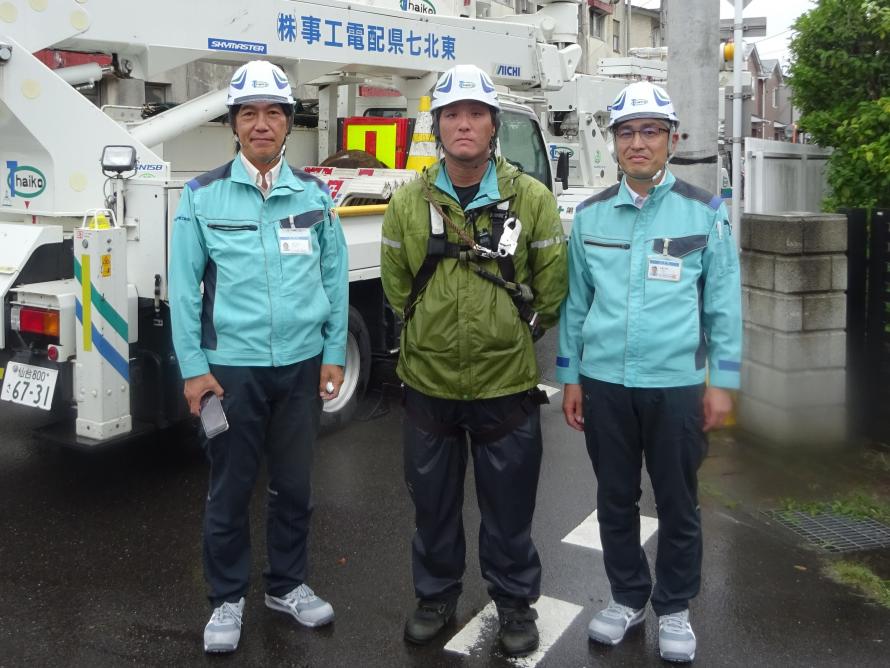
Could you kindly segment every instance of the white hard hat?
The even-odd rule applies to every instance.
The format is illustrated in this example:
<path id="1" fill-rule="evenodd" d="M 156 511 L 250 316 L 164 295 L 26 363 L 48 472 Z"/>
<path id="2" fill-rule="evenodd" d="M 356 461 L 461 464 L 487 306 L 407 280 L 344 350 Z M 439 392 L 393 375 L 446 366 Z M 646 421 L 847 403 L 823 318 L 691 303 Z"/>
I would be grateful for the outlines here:
<path id="1" fill-rule="evenodd" d="M 473 65 L 456 65 L 442 74 L 434 87 L 431 108 L 432 112 L 452 103 L 465 100 L 473 100 L 481 102 L 500 111 L 500 106 L 493 82 L 487 74 L 479 68 Z"/>
<path id="2" fill-rule="evenodd" d="M 247 63 L 238 68 L 233 76 L 228 89 L 227 106 L 239 105 L 256 102 L 276 103 L 294 106 L 295 102 L 287 76 L 281 68 L 271 62 L 259 60 L 254 60 Z"/>
<path id="3" fill-rule="evenodd" d="M 620 92 L 610 107 L 610 118 L 608 127 L 612 128 L 625 121 L 637 118 L 649 118 L 665 120 L 672 124 L 679 124 L 679 120 L 676 114 L 671 100 L 666 91 L 662 88 L 646 81 L 639 81 L 630 84 Z"/>

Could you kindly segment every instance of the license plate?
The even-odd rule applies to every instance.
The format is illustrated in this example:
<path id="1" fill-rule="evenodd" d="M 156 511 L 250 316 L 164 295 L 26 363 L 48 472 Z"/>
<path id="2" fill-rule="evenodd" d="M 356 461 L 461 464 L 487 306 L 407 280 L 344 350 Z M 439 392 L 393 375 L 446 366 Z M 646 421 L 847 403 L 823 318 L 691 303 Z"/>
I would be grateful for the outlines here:
<path id="1" fill-rule="evenodd" d="M 14 362 L 10 362 L 6 367 L 2 390 L 0 394 L 0 400 L 8 401 L 45 410 L 50 410 L 58 374 L 57 370 Z"/>

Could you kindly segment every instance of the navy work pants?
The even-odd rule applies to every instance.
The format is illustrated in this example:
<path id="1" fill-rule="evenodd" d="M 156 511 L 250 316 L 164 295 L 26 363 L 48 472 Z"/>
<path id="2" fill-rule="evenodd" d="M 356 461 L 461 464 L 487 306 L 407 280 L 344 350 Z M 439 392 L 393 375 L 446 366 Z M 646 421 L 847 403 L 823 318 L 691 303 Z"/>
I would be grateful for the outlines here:
<path id="1" fill-rule="evenodd" d="M 535 405 L 521 423 L 509 433 L 491 442 L 480 443 L 477 436 L 501 424 L 516 412 L 525 393 L 483 400 L 463 401 L 435 398 L 405 387 L 405 416 L 403 424 L 405 481 L 415 506 L 416 529 L 412 543 L 414 588 L 417 598 L 439 600 L 456 597 L 461 593 L 466 549 L 462 512 L 469 440 L 480 512 L 479 547 L 481 574 L 488 584 L 489 594 L 498 605 L 513 607 L 537 600 L 540 590 L 541 564 L 531 533 L 542 454 L 539 406 Z M 457 427 L 460 435 L 432 433 L 427 425 L 431 422 Z"/>
<path id="2" fill-rule="evenodd" d="M 224 390 L 223 406 L 230 426 L 227 431 L 207 441 L 206 453 L 210 466 L 210 480 L 205 512 L 203 546 L 205 578 L 209 587 L 209 599 L 213 605 L 236 601 L 247 593 L 250 568 L 249 504 L 262 459 L 266 454 L 269 480 L 268 492 L 266 589 L 271 595 L 282 596 L 304 582 L 307 568 L 307 538 L 312 507 L 310 477 L 314 446 L 320 418 L 321 400 L 318 390 L 321 355 L 298 363 L 282 367 L 240 367 L 211 365 L 211 371 Z"/>
<path id="3" fill-rule="evenodd" d="M 637 609 L 644 607 L 651 596 L 652 606 L 658 616 L 684 610 L 699 591 L 702 554 L 702 535 L 697 493 L 697 472 L 706 453 L 707 442 L 703 432 L 703 386 L 660 388 L 632 388 L 582 377 L 583 411 L 587 447 L 597 479 L 597 512 L 605 566 L 614 599 L 619 603 Z M 644 458 L 656 499 L 658 522 L 657 554 L 654 589 L 646 556 L 640 542 L 641 465 Z"/>

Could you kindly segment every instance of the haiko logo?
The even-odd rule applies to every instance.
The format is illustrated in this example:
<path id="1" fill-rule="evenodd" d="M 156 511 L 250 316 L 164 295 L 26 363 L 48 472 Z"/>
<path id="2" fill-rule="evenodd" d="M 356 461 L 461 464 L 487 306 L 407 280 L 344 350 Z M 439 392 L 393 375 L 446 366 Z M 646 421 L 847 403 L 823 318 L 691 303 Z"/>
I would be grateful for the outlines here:
<path id="1" fill-rule="evenodd" d="M 412 11 L 425 14 L 436 14 L 436 6 L 429 0 L 400 0 L 400 6 L 403 11 Z"/>
<path id="2" fill-rule="evenodd" d="M 19 165 L 17 161 L 7 161 L 6 164 L 8 170 L 7 183 L 10 193 L 12 197 L 33 198 L 38 196 L 43 193 L 46 187 L 46 177 L 40 170 L 33 166 Z"/>
<path id="3" fill-rule="evenodd" d="M 564 146 L 560 146 L 553 144 L 549 145 L 550 153 L 550 160 L 557 160 L 562 153 L 566 153 L 570 159 L 574 156 L 574 152 L 571 148 Z"/>

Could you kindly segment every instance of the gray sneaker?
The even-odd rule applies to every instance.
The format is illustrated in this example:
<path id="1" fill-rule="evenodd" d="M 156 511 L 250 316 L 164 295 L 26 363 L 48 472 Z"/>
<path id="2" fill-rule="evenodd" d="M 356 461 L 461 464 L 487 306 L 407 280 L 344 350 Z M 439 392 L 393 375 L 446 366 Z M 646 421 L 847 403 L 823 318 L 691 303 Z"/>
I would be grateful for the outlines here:
<path id="1" fill-rule="evenodd" d="M 240 640 L 244 602 L 243 596 L 237 603 L 224 602 L 219 607 L 215 608 L 204 630 L 204 650 L 208 653 L 225 653 L 235 651 Z"/>
<path id="2" fill-rule="evenodd" d="M 692 662 L 695 656 L 696 644 L 696 638 L 689 622 L 689 609 L 678 612 L 659 616 L 659 648 L 662 659 L 673 662 Z"/>
<path id="3" fill-rule="evenodd" d="M 276 597 L 269 594 L 265 595 L 265 605 L 271 609 L 291 614 L 300 624 L 309 627 L 318 627 L 332 622 L 334 618 L 334 611 L 330 604 L 317 596 L 310 587 L 305 584 L 301 584 L 283 597 Z"/>
<path id="4" fill-rule="evenodd" d="M 643 621 L 645 617 L 645 607 L 636 609 L 617 603 L 614 599 L 610 599 L 608 606 L 597 613 L 590 622 L 588 629 L 588 634 L 591 640 L 608 645 L 616 645 L 622 640 L 629 629 Z"/>

